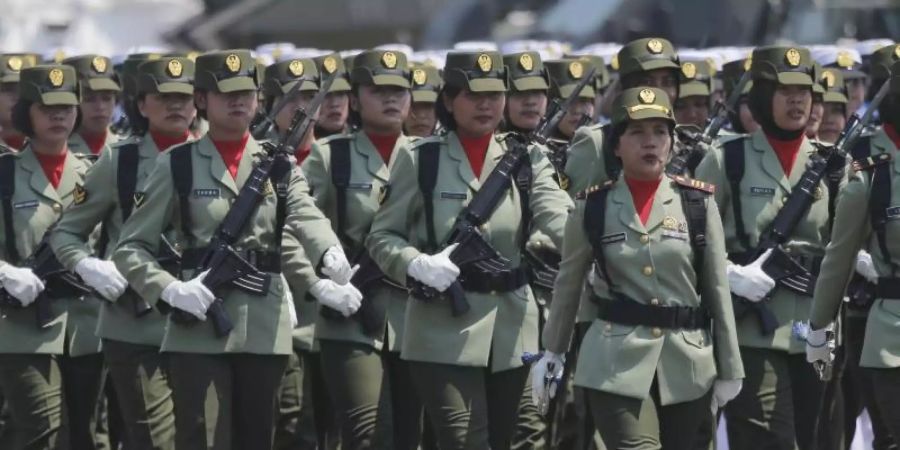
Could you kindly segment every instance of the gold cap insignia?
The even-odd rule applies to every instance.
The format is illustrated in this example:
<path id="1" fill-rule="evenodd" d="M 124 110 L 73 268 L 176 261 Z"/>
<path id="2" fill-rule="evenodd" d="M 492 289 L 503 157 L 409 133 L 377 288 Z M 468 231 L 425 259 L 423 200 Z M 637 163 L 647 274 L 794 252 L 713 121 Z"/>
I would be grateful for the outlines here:
<path id="1" fill-rule="evenodd" d="M 801 56 L 800 51 L 794 48 L 790 48 L 785 54 L 785 58 L 789 66 L 796 67 L 800 65 Z"/>
<path id="2" fill-rule="evenodd" d="M 522 69 L 528 72 L 532 71 L 534 67 L 533 62 L 533 57 L 529 54 L 522 54 L 519 59 L 519 64 Z"/>
<path id="3" fill-rule="evenodd" d="M 108 67 L 107 59 L 101 56 L 96 56 L 98 57 L 94 57 L 91 64 L 93 69 L 98 73 L 105 73 Z"/>
<path id="4" fill-rule="evenodd" d="M 182 76 L 183 70 L 183 66 L 181 62 L 177 60 L 173 59 L 168 62 L 167 67 L 167 71 L 169 75 L 173 78 L 178 78 Z"/>
<path id="5" fill-rule="evenodd" d="M 671 230 L 678 230 L 678 220 L 671 216 L 668 216 L 664 218 L 663 223 L 663 228 Z"/>
<path id="6" fill-rule="evenodd" d="M 379 190 L 379 192 L 378 201 L 379 205 L 383 205 L 388 198 L 390 193 L 390 186 L 388 185 L 382 185 Z"/>
<path id="7" fill-rule="evenodd" d="M 618 71 L 619 69 L 619 65 L 618 54 L 617 54 L 615 55 L 614 55 L 610 63 L 610 67 L 614 70 Z"/>
<path id="8" fill-rule="evenodd" d="M 895 50 L 894 51 L 895 57 L 900 58 L 900 44 L 899 44 L 895 46 Z"/>
<path id="9" fill-rule="evenodd" d="M 483 53 L 478 56 L 477 60 L 477 64 L 481 71 L 486 73 L 492 70 L 493 62 L 491 58 L 487 53 Z"/>
<path id="10" fill-rule="evenodd" d="M 663 45 L 661 41 L 657 39 L 651 39 L 647 44 L 647 48 L 650 52 L 654 54 L 658 54 L 662 52 L 663 48 Z"/>
<path id="11" fill-rule="evenodd" d="M 81 184 L 76 184 L 73 192 L 73 196 L 74 204 L 79 205 L 83 203 L 87 200 L 87 192 Z"/>
<path id="12" fill-rule="evenodd" d="M 241 61 L 238 55 L 234 54 L 229 54 L 225 59 L 225 64 L 229 71 L 233 73 L 237 73 L 241 68 Z"/>
<path id="13" fill-rule="evenodd" d="M 745 71 L 749 71 L 751 68 L 752 64 L 752 60 L 751 58 L 747 58 L 744 62 L 744 64 L 743 66 Z"/>
<path id="14" fill-rule="evenodd" d="M 9 58 L 7 62 L 7 66 L 12 70 L 18 72 L 21 68 L 23 64 L 23 62 L 21 58 L 17 56 L 14 56 Z"/>
<path id="15" fill-rule="evenodd" d="M 693 79 L 696 77 L 697 71 L 695 64 L 689 62 L 682 64 L 682 72 L 684 76 L 688 79 Z"/>
<path id="16" fill-rule="evenodd" d="M 50 82 L 53 87 L 59 87 L 63 85 L 64 79 L 64 72 L 60 69 L 53 69 L 49 72 L 48 77 Z"/>
<path id="17" fill-rule="evenodd" d="M 652 90 L 648 89 L 644 89 L 639 92 L 639 98 L 642 103 L 647 104 L 651 104 L 655 102 L 656 98 L 656 94 Z"/>
<path id="18" fill-rule="evenodd" d="M 420 86 L 425 85 L 427 78 L 427 74 L 424 70 L 420 69 L 414 69 L 412 76 L 414 84 Z"/>
<path id="19" fill-rule="evenodd" d="M 383 65 L 388 69 L 393 69 L 397 67 L 397 56 L 393 51 L 387 51 L 383 53 L 381 60 Z"/>
<path id="20" fill-rule="evenodd" d="M 825 83 L 826 88 L 830 89 L 834 87 L 836 82 L 835 77 L 835 76 L 832 72 L 828 71 L 824 71 L 822 77 Z"/>
<path id="21" fill-rule="evenodd" d="M 58 49 L 54 54 L 53 61 L 58 64 L 60 63 L 64 60 L 66 56 L 65 52 L 60 49 Z"/>
<path id="22" fill-rule="evenodd" d="M 848 52 L 840 51 L 837 56 L 836 62 L 839 67 L 847 69 L 853 67 L 853 60 L 851 56 Z"/>
<path id="23" fill-rule="evenodd" d="M 196 51 L 192 51 L 187 53 L 187 58 L 191 60 L 192 61 L 196 61 L 196 59 L 199 55 L 201 53 Z"/>
<path id="24" fill-rule="evenodd" d="M 582 78 L 584 70 L 581 62 L 575 61 L 569 64 L 568 70 L 573 79 L 578 79 Z"/>
<path id="25" fill-rule="evenodd" d="M 281 47 L 280 46 L 276 46 L 272 51 L 271 55 L 274 60 L 277 61 L 279 60 L 283 53 L 283 51 Z"/>
<path id="26" fill-rule="evenodd" d="M 333 56 L 328 56 L 323 61 L 323 67 L 327 73 L 332 74 L 337 70 L 337 62 Z"/>
<path id="27" fill-rule="evenodd" d="M 288 64 L 288 69 L 291 75 L 295 77 L 299 77 L 303 75 L 304 71 L 304 67 L 301 60 L 293 60 Z"/>

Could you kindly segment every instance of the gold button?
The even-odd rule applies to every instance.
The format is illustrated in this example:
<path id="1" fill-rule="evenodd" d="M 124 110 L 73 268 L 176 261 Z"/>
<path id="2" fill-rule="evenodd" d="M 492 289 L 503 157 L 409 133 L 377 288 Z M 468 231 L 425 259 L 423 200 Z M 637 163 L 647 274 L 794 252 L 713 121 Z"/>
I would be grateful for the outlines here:
<path id="1" fill-rule="evenodd" d="M 662 330 L 659 328 L 653 328 L 651 332 L 654 337 L 658 338 L 662 336 Z"/>
<path id="2" fill-rule="evenodd" d="M 54 203 L 52 207 L 53 211 L 58 213 L 59 212 L 60 212 L 62 208 L 60 204 L 58 203 Z"/>
<path id="3" fill-rule="evenodd" d="M 642 269 L 642 273 L 646 276 L 651 276 L 653 273 L 653 268 L 650 266 L 646 266 Z"/>
<path id="4" fill-rule="evenodd" d="M 659 301 L 657 298 L 654 298 L 650 300 L 650 304 L 654 306 L 658 306 L 660 302 Z"/>
<path id="5" fill-rule="evenodd" d="M 650 239 L 649 235 L 642 235 L 640 238 L 640 242 L 643 244 L 645 244 L 649 243 Z"/>
<path id="6" fill-rule="evenodd" d="M 610 332 L 612 329 L 612 324 L 607 323 L 604 328 L 606 332 Z"/>

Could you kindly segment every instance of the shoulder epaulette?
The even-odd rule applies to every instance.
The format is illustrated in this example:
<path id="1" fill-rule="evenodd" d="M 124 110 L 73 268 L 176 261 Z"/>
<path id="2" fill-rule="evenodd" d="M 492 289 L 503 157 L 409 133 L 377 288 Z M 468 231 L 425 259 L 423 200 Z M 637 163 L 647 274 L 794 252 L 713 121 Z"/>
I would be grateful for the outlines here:
<path id="1" fill-rule="evenodd" d="M 689 178 L 682 176 L 677 175 L 672 177 L 672 180 L 676 183 L 681 186 L 698 190 L 711 194 L 715 194 L 715 185 L 697 180 Z"/>
<path id="2" fill-rule="evenodd" d="M 582 200 L 587 198 L 591 194 L 609 188 L 615 184 L 615 180 L 608 180 L 603 183 L 589 187 L 582 191 L 576 194 L 575 198 L 578 200 Z"/>
<path id="3" fill-rule="evenodd" d="M 880 154 L 864 158 L 856 159 L 852 161 L 851 168 L 853 171 L 858 172 L 871 169 L 878 165 L 888 163 L 893 159 L 889 153 L 880 153 Z"/>

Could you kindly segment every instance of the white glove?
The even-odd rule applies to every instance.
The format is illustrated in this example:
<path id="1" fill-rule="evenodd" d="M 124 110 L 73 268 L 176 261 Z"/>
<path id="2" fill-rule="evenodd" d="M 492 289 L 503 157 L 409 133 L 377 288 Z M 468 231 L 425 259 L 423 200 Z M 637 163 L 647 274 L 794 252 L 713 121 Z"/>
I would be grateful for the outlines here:
<path id="1" fill-rule="evenodd" d="M 857 256 L 855 268 L 856 272 L 860 274 L 870 282 L 873 283 L 877 282 L 879 277 L 877 272 L 876 272 L 873 260 L 870 254 L 864 250 L 860 250 Z"/>
<path id="2" fill-rule="evenodd" d="M 717 380 L 714 382 L 711 410 L 714 415 L 717 411 L 722 408 L 739 394 L 742 388 L 742 379 L 732 380 Z"/>
<path id="3" fill-rule="evenodd" d="M 355 272 L 355 268 L 352 268 L 343 250 L 340 246 L 332 246 L 325 253 L 322 260 L 322 273 L 341 285 L 347 284 Z"/>
<path id="4" fill-rule="evenodd" d="M 126 280 L 120 273 L 113 262 L 92 257 L 87 257 L 79 261 L 73 270 L 82 278 L 84 282 L 107 300 L 113 301 L 123 294 L 128 285 Z"/>
<path id="5" fill-rule="evenodd" d="M 215 295 L 201 282 L 208 272 L 207 270 L 189 281 L 185 282 L 176 280 L 168 285 L 161 293 L 160 298 L 173 307 L 182 310 L 191 314 L 204 322 L 206 319 L 206 313 L 209 307 L 215 301 Z"/>
<path id="6" fill-rule="evenodd" d="M 773 279 L 763 272 L 762 266 L 773 250 L 769 249 L 749 265 L 743 266 L 732 264 L 727 266 L 727 275 L 730 286 L 731 292 L 737 295 L 753 302 L 758 302 L 764 299 L 769 292 L 774 288 L 776 283 Z"/>
<path id="7" fill-rule="evenodd" d="M 296 328 L 299 324 L 299 319 L 294 301 L 293 295 L 289 285 L 283 273 L 281 276 L 282 282 L 285 292 L 285 296 L 288 303 L 292 329 Z"/>
<path id="8" fill-rule="evenodd" d="M 311 286 L 310 293 L 316 298 L 318 302 L 341 313 L 344 317 L 348 317 L 356 312 L 359 308 L 363 297 L 359 290 L 351 284 L 340 285 L 334 281 L 326 279 L 321 279 Z"/>
<path id="9" fill-rule="evenodd" d="M 460 272 L 459 268 L 450 260 L 450 255 L 459 244 L 452 244 L 437 254 L 433 255 L 422 254 L 413 259 L 410 263 L 407 270 L 407 274 L 413 278 L 443 293 L 457 278 Z"/>
<path id="10" fill-rule="evenodd" d="M 28 268 L 21 268 L 8 264 L 4 264 L 0 269 L 0 283 L 8 293 L 19 301 L 24 308 L 30 305 L 45 288 L 44 283 Z"/>
<path id="11" fill-rule="evenodd" d="M 544 404 L 545 392 L 545 378 L 550 374 L 555 378 L 561 378 L 564 368 L 564 356 L 548 351 L 544 351 L 543 355 L 537 362 L 533 364 L 531 370 L 532 400 L 534 405 L 543 413 L 547 405 Z M 555 391 L 549 392 L 550 398 L 555 397 Z"/>
<path id="12" fill-rule="evenodd" d="M 810 330 L 806 339 L 806 355 L 808 363 L 813 363 L 819 361 L 826 363 L 830 363 L 834 361 L 834 352 L 837 344 L 833 338 L 829 339 L 828 333 L 833 331 L 834 327 L 832 323 L 824 328 L 817 330 Z"/>

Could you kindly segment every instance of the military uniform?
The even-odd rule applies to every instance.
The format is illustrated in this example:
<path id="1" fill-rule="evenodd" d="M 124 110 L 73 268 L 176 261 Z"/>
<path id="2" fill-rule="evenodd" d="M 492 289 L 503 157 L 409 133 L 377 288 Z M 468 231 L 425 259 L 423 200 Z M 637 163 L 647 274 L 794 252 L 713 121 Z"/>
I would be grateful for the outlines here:
<path id="1" fill-rule="evenodd" d="M 130 447 L 163 449 L 174 448 L 174 418 L 171 394 L 159 349 L 164 335 L 165 317 L 154 310 L 137 312 L 135 305 L 141 300 L 136 292 L 130 291 L 114 302 L 102 302 L 97 335 L 104 339 L 104 354 L 122 411 Z M 92 254 L 88 244 L 88 236 L 98 223 L 102 224 L 110 253 L 117 243 L 124 221 L 136 207 L 140 207 L 143 194 L 143 184 L 154 167 L 158 156 L 165 148 L 159 148 L 148 132 L 113 144 L 113 151 L 103 152 L 85 180 L 86 200 L 70 209 L 55 230 L 52 245 L 64 266 L 72 270 L 78 262 Z M 189 95 L 193 94 L 194 63 L 186 58 L 164 58 L 142 64 L 136 74 L 137 93 L 152 94 L 176 93 Z M 126 184 L 119 186 L 119 179 Z"/>
<path id="2" fill-rule="evenodd" d="M 121 92 L 121 88 L 116 80 L 111 61 L 106 56 L 92 55 L 84 55 L 65 59 L 61 63 L 74 67 L 78 76 L 83 90 L 100 92 L 104 91 L 117 93 Z M 90 147 L 82 135 L 77 131 L 71 135 L 68 144 L 69 150 L 75 153 L 95 156 L 106 150 L 119 139 L 117 134 L 107 131 L 103 145 L 97 153 Z"/>
<path id="3" fill-rule="evenodd" d="M 20 79 L 20 70 L 35 66 L 40 57 L 36 54 L 30 53 L 5 53 L 0 55 L 0 89 L 8 95 L 17 95 L 18 84 Z M 0 132 L 0 141 L 3 145 L 5 150 L 0 151 L 0 154 L 5 153 L 10 149 L 17 151 L 23 148 L 25 136 L 15 130 L 12 126 L 11 120 L 7 118 L 0 125 L 3 129 Z M 4 117 L 10 117 L 13 101 L 9 105 L 9 110 L 1 113 Z"/>
<path id="4" fill-rule="evenodd" d="M 348 72 L 343 59 L 336 53 L 324 55 L 313 58 L 320 74 L 325 77 L 334 75 L 335 79 L 329 90 L 329 95 L 326 99 L 326 103 L 330 97 L 336 97 L 347 96 L 351 89 L 348 76 Z M 326 130 L 318 123 L 316 127 L 316 136 L 322 138 L 327 137 L 333 134 L 339 134 L 346 131 L 346 123 L 342 129 L 333 129 Z M 347 106 L 343 106 L 345 115 L 349 109 L 349 100 L 344 100 Z"/>
<path id="5" fill-rule="evenodd" d="M 434 105 L 438 100 L 438 94 L 441 88 L 442 80 L 439 70 L 431 65 L 421 64 L 413 64 L 410 69 L 412 74 L 412 103 L 410 113 L 404 124 L 404 134 L 412 136 L 426 137 L 435 134 L 439 126 L 434 110 Z M 424 122 L 427 119 L 417 119 L 417 105 L 425 109 L 425 113 L 428 119 L 433 121 L 429 130 L 425 130 L 426 126 L 418 123 L 420 120 Z M 419 125 L 422 129 L 418 130 L 414 125 Z"/>
<path id="6" fill-rule="evenodd" d="M 509 445 L 527 371 L 520 359 L 521 353 L 537 351 L 538 315 L 533 296 L 524 279 L 516 277 L 517 282 L 493 285 L 483 292 L 463 287 L 471 309 L 457 317 L 452 316 L 446 300 L 428 302 L 412 299 L 407 304 L 401 357 L 409 362 L 415 387 L 422 398 L 442 449 L 487 447 L 504 448 Z M 423 139 L 396 155 L 389 182 L 389 192 L 372 225 L 366 244 L 372 257 L 391 279 L 411 283 L 407 273 L 410 263 L 430 247 L 425 204 L 418 180 L 424 152 L 434 152 L 437 166 L 432 205 L 435 244 L 446 235 L 460 211 L 476 194 L 506 150 L 505 144 L 492 137 L 488 145 L 481 175 L 477 179 L 455 130 L 441 136 Z M 538 148 L 531 148 L 528 154 L 533 172 L 529 200 L 532 224 L 560 243 L 565 212 L 570 203 L 552 178 L 553 168 Z M 505 75 L 500 55 L 494 52 L 460 52 L 448 54 L 444 72 L 445 85 L 480 92 L 502 92 L 506 90 Z M 530 231 L 521 227 L 523 213 L 518 189 L 512 189 L 499 203 L 486 223 L 480 227 L 485 239 L 504 257 L 509 259 L 513 275 L 522 269 L 521 234 Z M 454 385 L 459 396 L 446 390 L 447 385 Z M 477 281 L 478 273 L 466 276 Z"/>
<path id="7" fill-rule="evenodd" d="M 225 312 L 231 317 L 234 327 L 227 336 L 217 337 L 208 323 L 187 325 L 174 322 L 170 313 L 160 349 L 168 356 L 170 381 L 176 411 L 176 448 L 265 448 L 272 445 L 277 392 L 291 349 L 291 310 L 280 273 L 280 255 L 276 255 L 276 197 L 272 189 L 266 189 L 264 197 L 248 227 L 242 231 L 233 247 L 246 258 L 257 260 L 257 269 L 271 276 L 267 291 L 260 296 L 236 289 L 219 292 Z M 164 270 L 155 260 L 160 244 L 160 234 L 172 226 L 175 230 L 173 244 L 182 251 L 182 276 L 186 279 L 196 276 L 199 254 L 209 242 L 252 170 L 263 150 L 257 142 L 248 136 L 233 178 L 212 139 L 208 135 L 195 142 L 177 147 L 161 155 L 145 183 L 144 200 L 124 226 L 113 260 L 133 288 L 149 303 L 154 304 L 163 292 L 179 279 Z M 297 169 L 288 174 L 285 229 L 295 226 L 304 231 L 298 236 L 313 261 L 320 261 L 326 250 L 337 245 L 337 239 L 309 196 L 306 181 Z M 209 52 L 196 58 L 195 88 L 220 92 L 256 91 L 257 85 L 256 66 L 248 50 Z M 186 171 L 193 180 L 181 196 L 176 190 L 173 171 Z M 185 158 L 185 151 L 191 157 L 190 168 L 173 163 L 173 158 Z"/>
<path id="8" fill-rule="evenodd" d="M 35 326 L 36 305 L 24 308 L 4 307 L 0 334 L 0 386 L 9 407 L 10 419 L 3 443 L 4 448 L 54 448 L 70 445 L 74 448 L 95 447 L 93 432 L 96 418 L 94 412 L 101 387 L 102 360 L 99 354 L 101 341 L 94 334 L 99 306 L 96 299 L 65 288 L 46 300 L 50 303 L 50 321 L 45 327 Z M 4 214 L 4 228 L 13 234 L 3 233 L 0 266 L 23 265 L 26 259 L 36 248 L 47 230 L 54 225 L 66 207 L 84 200 L 82 183 L 89 164 L 80 157 L 70 153 L 66 156 L 58 187 L 54 188 L 45 174 L 34 151 L 28 145 L 20 153 L 4 155 L 3 164 L 11 164 L 16 173 L 11 181 L 15 192 L 9 200 L 9 215 Z M 21 98 L 44 105 L 77 105 L 79 100 L 76 76 L 71 68 L 63 66 L 42 66 L 23 70 L 19 93 Z"/>
<path id="9" fill-rule="evenodd" d="M 724 97 L 728 98 L 736 88 L 743 75 L 751 67 L 751 60 L 747 58 L 728 62 L 723 65 L 721 73 Z M 752 80 L 749 80 L 742 90 L 738 108 L 734 111 L 728 111 L 730 129 L 720 132 L 720 140 L 730 139 L 729 135 L 738 134 L 743 134 L 753 130 L 746 130 L 741 120 L 739 111 L 742 107 L 746 107 L 747 95 L 752 87 Z"/>
<path id="10" fill-rule="evenodd" d="M 731 448 L 793 448 L 796 440 L 801 449 L 809 448 L 823 386 L 802 356 L 804 342 L 799 331 L 808 314 L 811 298 L 777 285 L 759 304 L 740 299 L 735 309 L 742 356 L 747 375 L 744 391 L 726 408 Z M 725 149 L 710 152 L 697 169 L 697 178 L 718 185 L 715 198 L 722 213 L 729 261 L 743 267 L 755 259 L 753 252 L 759 241 L 803 174 L 816 148 L 805 137 L 801 139 L 792 170 L 786 174 L 764 131 L 759 130 L 746 137 L 725 144 Z M 823 180 L 814 190 L 814 201 L 782 246 L 791 257 L 814 275 L 830 235 L 829 204 L 829 186 Z M 754 50 L 751 72 L 757 86 L 763 80 L 787 85 L 812 86 L 817 73 L 806 49 L 789 47 L 762 47 Z M 743 176 L 737 177 L 725 165 L 730 151 L 743 161 Z M 762 308 L 767 308 L 774 317 L 771 330 L 762 328 Z M 788 382 L 792 389 L 774 388 Z"/>
<path id="11" fill-rule="evenodd" d="M 685 60 L 681 59 L 679 98 L 675 102 L 675 113 L 678 124 L 694 125 L 698 127 L 704 127 L 709 114 L 710 98 L 713 92 L 714 70 L 710 63 L 705 60 Z M 688 104 L 691 97 L 699 97 L 706 108 L 698 108 L 697 106 Z M 678 118 L 681 114 L 685 115 L 684 120 Z M 695 122 L 686 122 L 691 119 L 696 120 Z"/>

